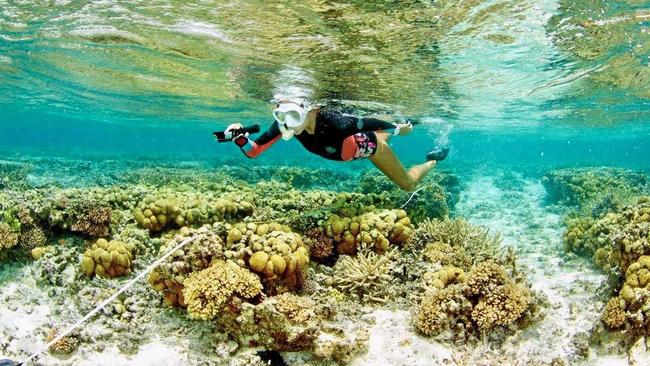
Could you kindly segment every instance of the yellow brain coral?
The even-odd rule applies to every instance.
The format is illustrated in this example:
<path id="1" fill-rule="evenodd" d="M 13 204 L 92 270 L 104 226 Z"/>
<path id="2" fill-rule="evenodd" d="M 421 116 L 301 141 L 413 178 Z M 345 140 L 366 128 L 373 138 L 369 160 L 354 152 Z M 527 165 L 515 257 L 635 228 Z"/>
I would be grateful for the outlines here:
<path id="1" fill-rule="evenodd" d="M 191 274 L 185 281 L 184 286 L 183 293 L 189 315 L 192 319 L 210 320 L 215 318 L 229 301 L 234 297 L 249 299 L 253 298 L 259 294 L 262 289 L 262 285 L 258 277 L 246 269 L 241 267 L 230 261 L 226 262 L 218 261 L 208 268 Z"/>
<path id="2" fill-rule="evenodd" d="M 377 252 L 382 252 L 386 251 L 391 243 L 396 244 L 401 244 L 405 242 L 410 238 L 414 231 L 413 226 L 405 211 L 400 209 L 398 210 L 383 210 L 376 212 L 368 212 L 357 216 L 349 217 L 341 217 L 338 215 L 331 215 L 325 224 L 325 234 L 333 239 L 337 246 L 338 253 L 352 255 L 356 253 L 358 245 L 362 243 L 373 246 Z"/>
<path id="3" fill-rule="evenodd" d="M 81 268 L 84 273 L 89 276 L 97 275 L 101 277 L 110 278 L 130 274 L 133 257 L 133 252 L 134 248 L 132 244 L 128 244 L 120 241 L 113 241 L 109 242 L 105 239 L 99 239 L 93 244 L 91 248 L 85 251 L 81 261 Z"/>

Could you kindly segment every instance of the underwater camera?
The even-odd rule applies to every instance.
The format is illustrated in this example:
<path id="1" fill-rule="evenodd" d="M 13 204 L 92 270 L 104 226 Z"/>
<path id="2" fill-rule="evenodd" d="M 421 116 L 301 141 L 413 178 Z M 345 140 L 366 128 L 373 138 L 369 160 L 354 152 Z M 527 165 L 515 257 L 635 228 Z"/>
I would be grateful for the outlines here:
<path id="1" fill-rule="evenodd" d="M 247 133 L 256 133 L 260 131 L 260 127 L 257 123 L 253 125 L 248 127 L 244 127 L 240 129 L 233 129 L 229 131 L 217 131 L 213 133 L 218 142 L 227 142 L 231 141 L 236 137 L 240 135 L 244 135 Z"/>

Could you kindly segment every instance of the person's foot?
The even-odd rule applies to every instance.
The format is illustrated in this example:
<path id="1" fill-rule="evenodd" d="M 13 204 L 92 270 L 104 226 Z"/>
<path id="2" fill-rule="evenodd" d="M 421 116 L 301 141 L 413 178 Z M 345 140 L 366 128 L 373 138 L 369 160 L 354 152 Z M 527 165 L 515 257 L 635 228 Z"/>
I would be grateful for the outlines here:
<path id="1" fill-rule="evenodd" d="M 437 146 L 433 149 L 427 153 L 426 157 L 427 161 L 435 160 L 436 161 L 441 161 L 445 159 L 448 154 L 449 150 L 449 146 L 447 145 L 439 145 L 441 146 Z"/>

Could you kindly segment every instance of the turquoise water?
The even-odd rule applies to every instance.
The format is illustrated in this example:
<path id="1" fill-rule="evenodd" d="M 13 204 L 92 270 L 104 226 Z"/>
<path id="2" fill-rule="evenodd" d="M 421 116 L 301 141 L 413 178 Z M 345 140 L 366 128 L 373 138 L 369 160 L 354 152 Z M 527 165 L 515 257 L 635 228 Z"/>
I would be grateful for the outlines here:
<path id="1" fill-rule="evenodd" d="M 162 0 L 36 2 L 0 0 L 0 174 L 0 222 L 0 358 L 26 359 L 59 330 L 73 323 L 164 253 L 180 237 L 208 237 L 200 250 L 174 251 L 174 264 L 142 281 L 57 346 L 66 352 L 43 352 L 37 365 L 262 365 L 258 351 L 279 351 L 289 365 L 317 364 L 394 365 L 468 364 L 607 365 L 644 364 L 636 359 L 649 353 L 627 343 L 628 332 L 602 328 L 605 302 L 623 295 L 621 266 L 602 271 L 603 254 L 625 260 L 585 228 L 603 214 L 614 241 L 629 223 L 641 246 L 646 244 L 650 208 L 645 200 L 626 206 L 648 191 L 648 176 L 611 167 L 650 172 L 650 3 L 640 0 L 607 0 L 265 1 Z M 381 113 L 395 119 L 414 118 L 420 122 L 409 136 L 392 138 L 391 145 L 405 166 L 421 163 L 432 146 L 448 140 L 452 151 L 412 196 L 386 182 L 368 160 L 333 162 L 308 153 L 297 141 L 280 141 L 258 159 L 246 159 L 235 145 L 216 143 L 211 134 L 233 122 L 270 124 L 274 100 L 289 97 L 325 104 L 334 100 L 352 106 L 361 114 Z M 204 301 L 220 311 L 214 322 L 193 320 L 183 298 L 190 277 L 199 278 L 229 261 L 264 283 L 253 298 Z M 488 294 L 447 293 L 437 300 L 446 313 L 418 323 L 429 295 L 468 283 L 464 278 L 492 260 L 508 275 Z M 488 295 L 517 305 L 493 312 L 524 308 L 501 329 L 477 326 Z M 626 303 L 613 308 L 628 328 L 648 317 Z M 567 249 L 566 228 L 582 231 L 584 242 Z M 447 328 L 426 335 L 426 322 L 445 322 Z M 105 236 L 113 241 L 110 254 L 95 248 Z M 117 276 L 99 279 L 99 260 Z M 349 282 L 378 281 L 349 291 Z M 277 244 L 293 229 L 295 242 Z M 571 228 L 567 222 L 574 215 L 585 221 Z M 647 244 L 630 256 L 650 253 Z M 555 170 L 589 166 L 594 170 Z M 263 266 L 253 265 L 253 250 Z M 578 245 L 593 245 L 593 254 Z"/>
<path id="2" fill-rule="evenodd" d="M 453 152 L 445 166 L 476 165 L 618 165 L 645 169 L 650 148 L 649 103 L 650 91 L 648 9 L 643 2 L 488 1 L 419 3 L 387 2 L 377 6 L 354 1 L 346 4 L 307 2 L 297 6 L 285 1 L 272 6 L 253 1 L 238 4 L 130 1 L 115 3 L 63 1 L 45 7 L 4 1 L 0 18 L 0 152 L 7 158 L 15 154 L 129 159 L 210 160 L 239 155 L 234 147 L 212 143 L 210 133 L 235 120 L 268 124 L 274 95 L 300 95 L 319 102 L 341 99 L 384 103 L 397 113 L 424 119 L 412 136 L 393 142 L 405 162 L 418 162 L 440 131 L 449 131 Z M 339 165 L 307 156 L 295 142 L 275 147 L 261 160 L 272 164 L 289 158 L 335 168 Z"/>

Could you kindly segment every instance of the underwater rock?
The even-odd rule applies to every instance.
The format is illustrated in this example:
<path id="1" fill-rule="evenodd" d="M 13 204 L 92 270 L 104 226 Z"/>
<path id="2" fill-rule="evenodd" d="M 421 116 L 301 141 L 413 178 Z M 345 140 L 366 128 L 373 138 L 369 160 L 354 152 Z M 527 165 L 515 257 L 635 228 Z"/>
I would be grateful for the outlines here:
<path id="1" fill-rule="evenodd" d="M 308 298 L 299 296 L 289 293 L 284 293 L 267 299 L 256 305 L 244 302 L 238 312 L 225 315 L 226 319 L 220 319 L 219 324 L 237 339 L 240 344 L 262 347 L 269 350 L 284 351 L 300 351 L 313 349 L 315 339 L 319 336 L 322 319 L 316 313 L 316 304 Z"/>
<path id="2" fill-rule="evenodd" d="M 87 276 L 91 277 L 95 275 L 106 278 L 111 278 L 124 275 L 128 275 L 131 273 L 134 247 L 132 245 L 119 241 L 113 240 L 109 242 L 105 239 L 99 239 L 89 249 L 85 251 L 80 264 L 82 270 Z"/>

